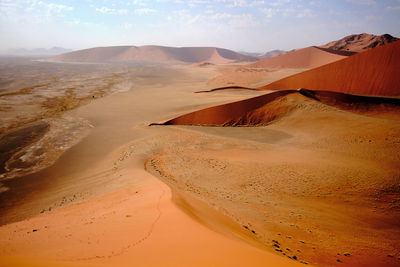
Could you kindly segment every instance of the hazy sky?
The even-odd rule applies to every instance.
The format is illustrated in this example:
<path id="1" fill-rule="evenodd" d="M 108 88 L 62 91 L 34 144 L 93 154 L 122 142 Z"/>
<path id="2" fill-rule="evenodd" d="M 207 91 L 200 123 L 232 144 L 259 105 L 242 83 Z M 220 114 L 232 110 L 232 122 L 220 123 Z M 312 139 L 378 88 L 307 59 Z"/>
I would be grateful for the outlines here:
<path id="1" fill-rule="evenodd" d="M 400 38 L 400 0 L 245 0 L 134 0 L 128 1 L 96 0 L 61 0 L 57 1 L 43 0 L 0 0 L 0 49 L 17 48 L 29 48 L 61 46 L 67 48 L 78 49 L 98 46 L 121 45 L 137 45 L 154 44 L 172 46 L 216 46 L 236 50 L 261 52 L 276 49 L 286 50 L 313 45 L 319 45 L 351 34 L 364 32 L 378 34 L 388 33 Z"/>

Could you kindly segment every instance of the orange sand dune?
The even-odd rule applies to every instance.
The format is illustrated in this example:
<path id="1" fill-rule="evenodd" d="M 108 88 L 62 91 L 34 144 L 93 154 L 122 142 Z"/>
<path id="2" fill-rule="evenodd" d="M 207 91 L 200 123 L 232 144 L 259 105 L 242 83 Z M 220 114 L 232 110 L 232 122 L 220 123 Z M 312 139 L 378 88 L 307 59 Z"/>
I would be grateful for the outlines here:
<path id="1" fill-rule="evenodd" d="M 339 40 L 333 41 L 321 46 L 321 48 L 326 48 L 338 51 L 347 51 L 357 53 L 365 51 L 375 47 L 381 46 L 399 40 L 399 39 L 388 34 L 386 34 L 379 36 L 364 33 L 362 34 L 355 34 L 347 36 Z"/>
<path id="2" fill-rule="evenodd" d="M 197 111 L 175 118 L 164 123 L 166 125 L 241 125 L 253 125 L 262 124 L 274 118 L 276 112 L 262 114 L 258 114 L 258 109 L 267 111 L 263 107 L 268 103 L 272 102 L 286 95 L 297 92 L 294 90 L 288 90 L 286 91 L 280 91 L 256 97 L 236 102 L 221 105 L 212 107 Z"/>
<path id="3" fill-rule="evenodd" d="M 126 175 L 137 178 L 133 185 L 127 186 L 109 194 L 104 195 L 82 202 L 73 204 L 53 212 L 18 222 L 2 226 L 0 232 L 0 266 L 247 266 L 301 266 L 298 262 L 271 253 L 241 241 L 244 232 L 240 227 L 230 223 L 236 230 L 235 235 L 224 235 L 222 231 L 213 231 L 184 212 L 172 201 L 172 194 L 170 188 L 142 169 L 144 163 L 134 159 L 129 161 Z M 216 216 L 217 221 L 226 225 L 230 221 L 207 206 L 205 212 L 209 216 Z M 185 205 L 193 205 L 192 200 Z"/>
<path id="4" fill-rule="evenodd" d="M 300 88 L 305 88 L 313 90 L 333 91 L 356 94 L 367 95 L 377 95 L 396 96 L 400 95 L 400 42 L 398 41 L 393 43 L 370 50 L 321 67 L 303 72 L 277 81 L 261 87 L 258 89 L 265 90 L 284 90 Z"/>
<path id="5" fill-rule="evenodd" d="M 72 52 L 51 57 L 47 60 L 53 61 L 76 62 L 128 62 L 143 61 L 167 63 L 171 62 L 175 63 L 179 62 L 188 63 L 207 62 L 212 63 L 226 63 L 238 61 L 252 61 L 257 60 L 252 57 L 243 55 L 230 50 L 212 47 L 179 47 L 181 48 L 147 45 L 149 46 L 124 46 L 102 47 L 91 48 Z"/>
<path id="6" fill-rule="evenodd" d="M 313 100 L 326 105 L 333 106 L 337 108 L 367 115 L 385 114 L 389 116 L 394 113 L 398 118 L 398 110 L 400 106 L 400 100 L 392 98 L 372 97 L 353 95 L 348 94 L 324 91 L 316 91 L 301 89 L 299 90 L 289 90 L 279 91 L 248 99 L 236 102 L 225 104 L 204 109 L 180 116 L 163 123 L 165 125 L 202 125 L 225 126 L 244 126 L 265 125 L 288 114 L 290 112 L 304 105 L 304 103 L 297 100 L 296 96 L 300 95 L 307 97 L 307 100 Z"/>
<path id="7" fill-rule="evenodd" d="M 271 58 L 263 59 L 255 63 L 248 65 L 249 67 L 256 68 L 313 68 L 339 60 L 345 58 L 345 56 L 333 52 L 325 49 L 321 49 L 317 47 L 313 46 L 288 52 L 284 54 Z"/>

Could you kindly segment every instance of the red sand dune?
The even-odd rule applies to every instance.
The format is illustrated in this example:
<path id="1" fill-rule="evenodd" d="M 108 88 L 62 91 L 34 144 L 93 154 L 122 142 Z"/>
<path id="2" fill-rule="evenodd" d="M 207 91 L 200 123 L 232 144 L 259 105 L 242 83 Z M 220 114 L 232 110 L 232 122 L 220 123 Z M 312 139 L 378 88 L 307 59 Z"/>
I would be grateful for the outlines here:
<path id="1" fill-rule="evenodd" d="M 248 67 L 257 68 L 313 68 L 339 60 L 345 58 L 345 55 L 338 54 L 336 51 L 331 51 L 327 49 L 321 49 L 317 47 L 313 46 L 288 52 L 278 56 L 271 58 L 263 59 L 257 62 L 248 65 Z"/>
<path id="2" fill-rule="evenodd" d="M 320 47 L 323 48 L 327 48 L 332 50 L 341 51 L 347 51 L 357 53 L 361 52 L 380 46 L 399 40 L 399 39 L 388 34 L 386 34 L 379 36 L 364 33 L 362 34 L 355 34 L 347 36 L 339 40 L 333 41 Z"/>
<path id="3" fill-rule="evenodd" d="M 394 112 L 398 114 L 400 103 L 400 99 L 377 97 L 362 96 L 326 91 L 316 91 L 304 89 L 298 90 L 290 90 L 278 91 L 260 96 L 236 102 L 216 106 L 200 110 L 177 117 L 160 124 L 163 125 L 197 125 L 220 126 L 250 126 L 265 125 L 288 114 L 293 110 L 306 107 L 310 108 L 317 102 L 344 110 L 367 115 L 375 112 L 388 114 Z M 320 107 L 315 106 L 317 111 Z M 161 125 L 156 123 L 150 125 Z"/>
<path id="4" fill-rule="evenodd" d="M 266 104 L 289 94 L 296 93 L 296 90 L 289 90 L 285 91 L 280 91 L 236 102 L 220 105 L 189 113 L 163 123 L 165 125 L 220 125 L 218 126 L 227 125 L 253 125 L 262 124 L 273 119 L 276 112 L 271 113 L 273 118 L 268 118 L 268 113 L 263 117 L 258 114 L 257 116 L 251 116 L 258 112 L 256 110 L 264 107 Z"/>
<path id="5" fill-rule="evenodd" d="M 262 90 L 284 90 L 302 88 L 314 90 L 332 91 L 364 95 L 400 96 L 400 40 L 393 43 L 378 47 L 333 63 L 329 64 L 288 77 L 258 88 Z"/>
<path id="6" fill-rule="evenodd" d="M 199 62 L 220 63 L 226 63 L 238 61 L 252 61 L 256 60 L 254 57 L 246 56 L 230 50 L 212 47 L 184 47 L 178 48 L 174 47 L 154 46 L 115 46 L 111 47 L 100 47 L 81 50 L 50 57 L 48 60 L 54 61 L 75 62 L 127 62 L 144 61 L 165 63 L 172 62 L 195 63 Z"/>

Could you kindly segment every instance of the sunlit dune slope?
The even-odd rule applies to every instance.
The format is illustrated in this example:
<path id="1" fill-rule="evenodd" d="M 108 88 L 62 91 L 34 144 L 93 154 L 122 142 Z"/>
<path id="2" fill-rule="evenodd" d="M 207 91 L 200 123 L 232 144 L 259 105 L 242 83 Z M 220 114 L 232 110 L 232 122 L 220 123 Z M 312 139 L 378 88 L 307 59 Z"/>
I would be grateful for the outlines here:
<path id="1" fill-rule="evenodd" d="M 252 61 L 256 60 L 255 58 L 237 53 L 233 51 L 225 49 L 213 47 L 169 47 L 148 45 L 150 46 L 125 46 L 99 47 L 76 51 L 55 56 L 48 59 L 52 61 L 75 62 L 140 62 L 144 61 L 166 63 L 195 63 L 199 62 L 220 63 L 226 63 L 238 61 Z"/>
<path id="2" fill-rule="evenodd" d="M 258 88 L 264 90 L 284 90 L 302 88 L 314 90 L 332 91 L 364 95 L 400 96 L 400 40 L 393 43 L 378 47 L 356 55 L 317 68 L 293 75 Z"/>
<path id="3" fill-rule="evenodd" d="M 257 68 L 313 68 L 339 60 L 345 58 L 347 54 L 338 53 L 335 51 L 327 49 L 323 49 L 313 46 L 288 52 L 284 54 L 271 58 L 263 59 L 247 66 Z"/>

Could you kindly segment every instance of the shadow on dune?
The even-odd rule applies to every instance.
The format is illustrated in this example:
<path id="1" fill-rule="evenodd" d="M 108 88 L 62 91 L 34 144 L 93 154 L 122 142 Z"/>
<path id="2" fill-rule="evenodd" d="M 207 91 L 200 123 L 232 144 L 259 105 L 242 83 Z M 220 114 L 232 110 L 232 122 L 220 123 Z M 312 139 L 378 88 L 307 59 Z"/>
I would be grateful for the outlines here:
<path id="1" fill-rule="evenodd" d="M 243 90 L 258 91 L 257 89 L 253 88 L 238 86 L 226 86 L 228 87 L 223 87 L 215 88 L 208 90 L 197 91 L 193 93 L 206 93 L 218 91 L 229 90 Z"/>
<path id="2" fill-rule="evenodd" d="M 189 113 L 175 118 L 162 123 L 152 123 L 149 125 L 193 125 L 216 126 L 259 126 L 266 125 L 284 116 L 297 109 L 314 109 L 318 112 L 324 108 L 321 104 L 343 110 L 360 114 L 368 115 L 372 112 L 379 113 L 395 113 L 400 115 L 400 98 L 376 97 L 355 95 L 336 92 L 300 89 L 298 90 L 287 90 L 279 91 L 236 102 L 216 106 Z M 218 88 L 214 90 L 221 90 L 224 88 Z"/>

